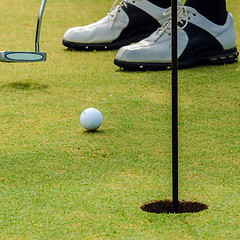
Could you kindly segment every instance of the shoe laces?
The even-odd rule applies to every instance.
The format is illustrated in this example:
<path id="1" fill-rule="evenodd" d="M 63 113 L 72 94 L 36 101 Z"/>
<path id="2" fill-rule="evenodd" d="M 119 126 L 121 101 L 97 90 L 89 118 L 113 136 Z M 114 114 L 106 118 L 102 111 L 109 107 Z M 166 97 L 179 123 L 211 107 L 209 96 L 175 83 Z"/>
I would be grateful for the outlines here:
<path id="1" fill-rule="evenodd" d="M 187 26 L 190 19 L 189 15 L 190 13 L 194 15 L 196 15 L 196 12 L 184 6 L 178 6 L 177 11 L 177 24 L 178 30 L 183 29 Z M 159 28 L 158 28 L 157 32 L 158 38 L 154 40 L 157 41 L 165 32 L 166 34 L 171 35 L 172 18 L 171 17 L 171 7 L 167 9 L 166 9 L 163 15 L 166 16 L 170 15 L 168 20 Z"/>
<path id="2" fill-rule="evenodd" d="M 117 4 L 119 0 L 115 0 L 115 2 L 114 2 L 110 11 L 107 15 L 111 17 L 113 17 L 112 22 L 110 27 L 111 29 L 116 18 L 118 13 L 119 13 L 121 8 L 124 6 L 127 8 L 127 0 L 122 0 L 119 5 L 116 6 L 116 4 Z"/>

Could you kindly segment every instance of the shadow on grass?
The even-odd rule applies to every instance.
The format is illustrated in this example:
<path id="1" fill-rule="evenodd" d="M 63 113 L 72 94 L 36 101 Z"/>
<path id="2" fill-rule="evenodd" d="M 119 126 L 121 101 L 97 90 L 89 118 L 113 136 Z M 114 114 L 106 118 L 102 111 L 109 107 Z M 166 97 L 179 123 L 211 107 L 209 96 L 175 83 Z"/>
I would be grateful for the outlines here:
<path id="1" fill-rule="evenodd" d="M 41 84 L 32 82 L 27 82 L 27 81 L 25 82 L 12 82 L 1 86 L 3 87 L 0 88 L 4 89 L 8 89 L 23 90 L 46 90 L 48 87 L 49 86 L 45 84 Z"/>
<path id="2" fill-rule="evenodd" d="M 96 129 L 98 130 L 91 130 L 93 131 L 85 130 L 84 129 L 83 134 L 86 135 L 100 134 L 100 135 L 105 134 L 105 131 L 103 130 Z"/>

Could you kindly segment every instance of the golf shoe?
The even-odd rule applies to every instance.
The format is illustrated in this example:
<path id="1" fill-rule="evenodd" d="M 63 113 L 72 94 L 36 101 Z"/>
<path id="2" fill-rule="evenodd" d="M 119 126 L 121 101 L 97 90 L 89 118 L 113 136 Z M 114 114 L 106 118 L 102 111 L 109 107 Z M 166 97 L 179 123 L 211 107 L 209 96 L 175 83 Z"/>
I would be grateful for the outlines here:
<path id="1" fill-rule="evenodd" d="M 169 15 L 164 15 L 166 8 L 162 8 L 146 0 L 122 0 L 117 6 L 118 0 L 116 0 L 113 5 L 109 13 L 103 18 L 95 23 L 84 26 L 70 28 L 65 33 L 63 39 L 63 45 L 71 49 L 80 50 L 106 50 L 117 49 L 121 47 L 135 42 L 135 43 L 147 37 L 163 24 L 169 17 Z M 177 4 L 181 5 L 181 1 L 179 0 Z"/>
<path id="2" fill-rule="evenodd" d="M 236 44 L 236 32 L 233 17 L 229 12 L 225 24 L 217 25 L 204 17 L 191 7 L 179 6 L 178 9 L 178 64 L 179 68 L 185 68 L 201 64 L 217 64 L 232 63 L 237 61 L 238 55 Z M 148 37 L 139 42 L 119 49 L 115 58 L 114 63 L 121 68 L 131 70 L 162 70 L 171 68 L 171 18 L 163 24 L 163 26 L 158 29 Z M 165 11 L 163 15 L 171 15 L 171 7 Z"/>

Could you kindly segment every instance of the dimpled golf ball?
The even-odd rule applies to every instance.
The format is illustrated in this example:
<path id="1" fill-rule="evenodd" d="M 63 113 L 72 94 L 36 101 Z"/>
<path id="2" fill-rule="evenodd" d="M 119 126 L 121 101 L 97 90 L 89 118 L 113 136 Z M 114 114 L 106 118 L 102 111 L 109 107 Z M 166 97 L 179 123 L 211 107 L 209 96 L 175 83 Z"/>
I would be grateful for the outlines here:
<path id="1" fill-rule="evenodd" d="M 87 108 L 81 113 L 80 118 L 80 122 L 83 127 L 89 131 L 94 131 L 98 129 L 101 125 L 103 121 L 103 117 L 100 111 L 94 108 Z"/>

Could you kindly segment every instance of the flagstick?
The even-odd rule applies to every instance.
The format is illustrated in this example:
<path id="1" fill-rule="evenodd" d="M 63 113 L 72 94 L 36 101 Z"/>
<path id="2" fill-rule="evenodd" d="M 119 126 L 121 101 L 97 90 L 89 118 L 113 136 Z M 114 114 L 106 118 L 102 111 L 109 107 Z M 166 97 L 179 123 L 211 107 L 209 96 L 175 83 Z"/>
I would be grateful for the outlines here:
<path id="1" fill-rule="evenodd" d="M 171 13 L 172 17 L 172 185 L 173 209 L 175 213 L 178 213 L 178 207 L 179 203 L 178 196 L 178 63 L 177 36 L 177 0 L 172 0 L 172 9 Z"/>

